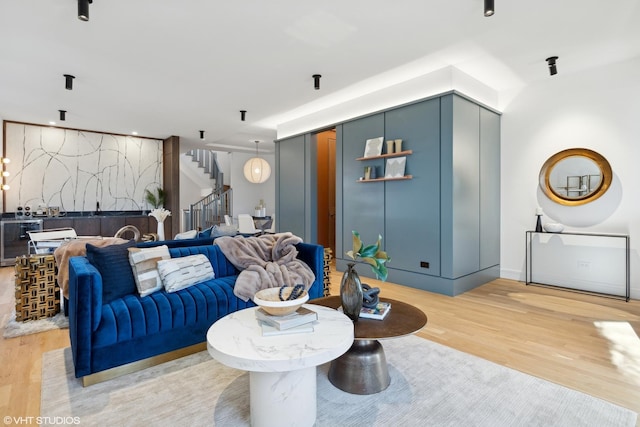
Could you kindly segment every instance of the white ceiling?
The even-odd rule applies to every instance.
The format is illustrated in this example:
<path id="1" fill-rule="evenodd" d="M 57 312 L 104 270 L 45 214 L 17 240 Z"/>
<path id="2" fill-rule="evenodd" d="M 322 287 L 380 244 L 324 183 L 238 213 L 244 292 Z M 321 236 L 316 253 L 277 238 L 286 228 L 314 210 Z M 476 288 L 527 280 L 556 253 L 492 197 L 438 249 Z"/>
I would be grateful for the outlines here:
<path id="1" fill-rule="evenodd" d="M 483 17 L 483 0 L 321 0 L 255 0 L 233 1 L 193 0 L 93 0 L 88 23 L 77 19 L 77 0 L 2 0 L 0 4 L 0 119 L 45 124 L 53 120 L 66 127 L 126 134 L 136 131 L 142 136 L 161 138 L 177 134 L 185 144 L 205 144 L 227 151 L 256 148 L 252 141 L 274 141 L 277 125 L 308 113 L 308 106 L 328 105 L 424 75 L 451 65 L 497 91 L 502 102 L 523 87 L 549 77 L 545 57 L 558 55 L 558 73 L 567 75 L 640 55 L 640 0 L 560 0 L 496 0 L 495 16 Z M 64 73 L 76 75 L 73 91 L 64 90 Z M 321 90 L 314 90 L 312 74 L 322 74 Z M 58 109 L 68 110 L 66 122 L 58 121 Z M 247 110 L 246 122 L 240 120 L 240 110 Z M 205 130 L 206 141 L 199 141 L 199 130 Z"/>

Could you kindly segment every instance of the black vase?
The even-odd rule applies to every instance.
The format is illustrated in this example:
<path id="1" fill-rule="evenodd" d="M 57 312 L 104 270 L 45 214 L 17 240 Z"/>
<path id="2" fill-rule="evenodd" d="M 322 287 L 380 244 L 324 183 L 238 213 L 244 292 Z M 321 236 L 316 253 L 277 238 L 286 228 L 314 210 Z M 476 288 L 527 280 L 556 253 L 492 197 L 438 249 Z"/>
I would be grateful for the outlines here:
<path id="1" fill-rule="evenodd" d="M 348 316 L 353 322 L 357 322 L 358 320 L 363 301 L 363 291 L 361 282 L 356 270 L 355 269 L 355 263 L 349 263 L 346 270 L 343 275 L 340 287 L 340 293 L 341 303 L 344 314 Z"/>
<path id="2" fill-rule="evenodd" d="M 541 219 L 541 215 L 537 215 L 537 220 L 535 230 L 537 232 L 543 232 L 543 229 Z"/>

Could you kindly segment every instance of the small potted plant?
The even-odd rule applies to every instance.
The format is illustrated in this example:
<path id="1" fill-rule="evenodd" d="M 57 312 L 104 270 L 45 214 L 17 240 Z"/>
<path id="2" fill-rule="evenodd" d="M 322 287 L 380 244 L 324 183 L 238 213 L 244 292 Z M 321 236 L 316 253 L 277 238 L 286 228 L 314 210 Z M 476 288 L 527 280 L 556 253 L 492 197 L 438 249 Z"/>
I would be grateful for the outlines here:
<path id="1" fill-rule="evenodd" d="M 357 231 L 352 231 L 352 249 L 345 254 L 355 261 L 361 261 L 369 265 L 378 279 L 384 281 L 387 279 L 388 271 L 385 265 L 390 259 L 387 253 L 381 249 L 382 237 L 379 235 L 376 243 L 371 245 L 365 245 L 362 241 Z M 343 275 L 340 287 L 340 293 L 342 308 L 344 313 L 355 322 L 358 320 L 363 300 L 363 291 L 360 279 L 355 268 L 355 263 L 348 263 L 347 268 Z"/>

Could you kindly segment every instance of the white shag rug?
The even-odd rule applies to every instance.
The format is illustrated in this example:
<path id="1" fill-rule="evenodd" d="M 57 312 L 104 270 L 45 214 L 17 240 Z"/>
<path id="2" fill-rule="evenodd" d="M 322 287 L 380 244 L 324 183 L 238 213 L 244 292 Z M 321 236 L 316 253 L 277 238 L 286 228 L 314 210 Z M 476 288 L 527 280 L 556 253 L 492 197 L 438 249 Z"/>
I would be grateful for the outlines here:
<path id="1" fill-rule="evenodd" d="M 635 412 L 594 397 L 514 370 L 415 336 L 383 341 L 392 382 L 386 390 L 372 395 L 352 395 L 335 388 L 327 379 L 328 363 L 317 368 L 317 427 L 354 426 L 439 426 L 478 426 L 482 427 L 519 426 L 606 427 L 635 426 L 637 416 Z M 70 351 L 68 347 L 43 354 L 42 375 L 41 416 L 46 420 L 67 419 L 85 426 L 244 426 L 250 423 L 249 400 L 249 376 L 246 372 L 227 367 L 212 359 L 206 351 L 84 388 L 74 376 Z"/>
<path id="2" fill-rule="evenodd" d="M 69 327 L 68 318 L 64 316 L 63 312 L 58 313 L 52 317 L 35 320 L 30 320 L 22 322 L 16 320 L 15 309 L 4 327 L 3 338 L 10 338 L 42 332 L 55 329 L 64 329 Z"/>

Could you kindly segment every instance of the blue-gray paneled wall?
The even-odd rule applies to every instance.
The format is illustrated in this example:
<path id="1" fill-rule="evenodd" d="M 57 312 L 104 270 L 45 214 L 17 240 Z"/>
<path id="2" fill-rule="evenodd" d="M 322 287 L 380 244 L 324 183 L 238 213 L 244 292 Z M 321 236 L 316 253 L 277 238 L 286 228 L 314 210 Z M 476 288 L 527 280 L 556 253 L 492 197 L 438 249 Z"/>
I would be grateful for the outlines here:
<path id="1" fill-rule="evenodd" d="M 452 236 L 442 242 L 443 263 L 441 273 L 443 277 L 453 279 L 467 275 L 479 270 L 480 235 L 479 212 L 480 187 L 479 176 L 479 106 L 457 96 L 451 95 L 442 98 L 442 154 L 441 161 L 443 170 L 442 203 L 442 232 Z"/>
<path id="2" fill-rule="evenodd" d="M 378 234 L 382 234 L 384 247 L 391 256 L 388 281 L 448 295 L 456 295 L 499 276 L 500 189 L 500 116 L 453 91 L 442 95 L 355 119 L 336 125 L 336 256 L 338 269 L 343 269 L 349 260 L 344 253 L 351 248 L 351 230 L 358 230 L 367 244 L 375 242 Z M 314 208 L 317 189 L 314 179 L 316 157 L 313 134 L 308 134 L 277 141 L 276 154 L 278 183 L 276 189 L 279 229 L 292 231 L 310 242 L 315 238 L 316 218 Z M 406 158 L 405 174 L 414 176 L 409 180 L 369 182 L 358 182 L 366 166 L 376 166 L 378 176 L 384 176 L 386 158 L 355 160 L 364 155 L 366 140 L 377 137 L 403 140 L 403 150 L 413 150 Z M 360 276 L 374 277 L 367 265 L 358 266 Z"/>
<path id="3" fill-rule="evenodd" d="M 480 113 L 480 244 L 480 269 L 486 269 L 500 264 L 500 116 L 482 107 Z"/>
<path id="4" fill-rule="evenodd" d="M 343 194 L 342 203 L 336 203 L 336 209 L 341 207 L 344 233 L 335 240 L 342 239 L 344 251 L 352 248 L 351 232 L 354 230 L 359 232 L 365 244 L 372 244 L 377 240 L 378 234 L 384 234 L 385 214 L 384 186 L 379 183 L 360 183 L 359 178 L 364 176 L 364 166 L 376 166 L 378 173 L 383 173 L 382 160 L 355 161 L 356 158 L 363 157 L 364 153 L 366 140 L 378 137 L 384 137 L 384 114 L 377 114 L 347 122 L 342 125 L 342 140 L 336 151 L 336 155 L 342 157 L 342 170 L 336 173 L 341 173 L 343 178 Z M 339 253 L 334 255 L 339 258 L 345 257 Z"/>
<path id="5" fill-rule="evenodd" d="M 402 150 L 411 150 L 412 154 L 406 156 L 406 165 L 405 174 L 414 176 L 412 180 L 368 184 L 378 186 L 385 189 L 385 226 L 383 243 L 390 252 L 393 261 L 388 265 L 395 270 L 406 270 L 438 276 L 440 272 L 440 125 L 440 99 L 433 99 L 427 101 L 392 110 L 385 113 L 385 134 L 387 139 L 403 139 Z M 379 160 L 383 166 L 385 160 Z"/>
<path id="6" fill-rule="evenodd" d="M 279 141 L 276 145 L 276 212 L 277 230 L 289 231 L 307 241 L 305 233 L 305 223 L 306 211 L 305 196 L 307 192 L 305 188 L 305 152 L 305 136 L 298 136 L 288 139 Z"/>

